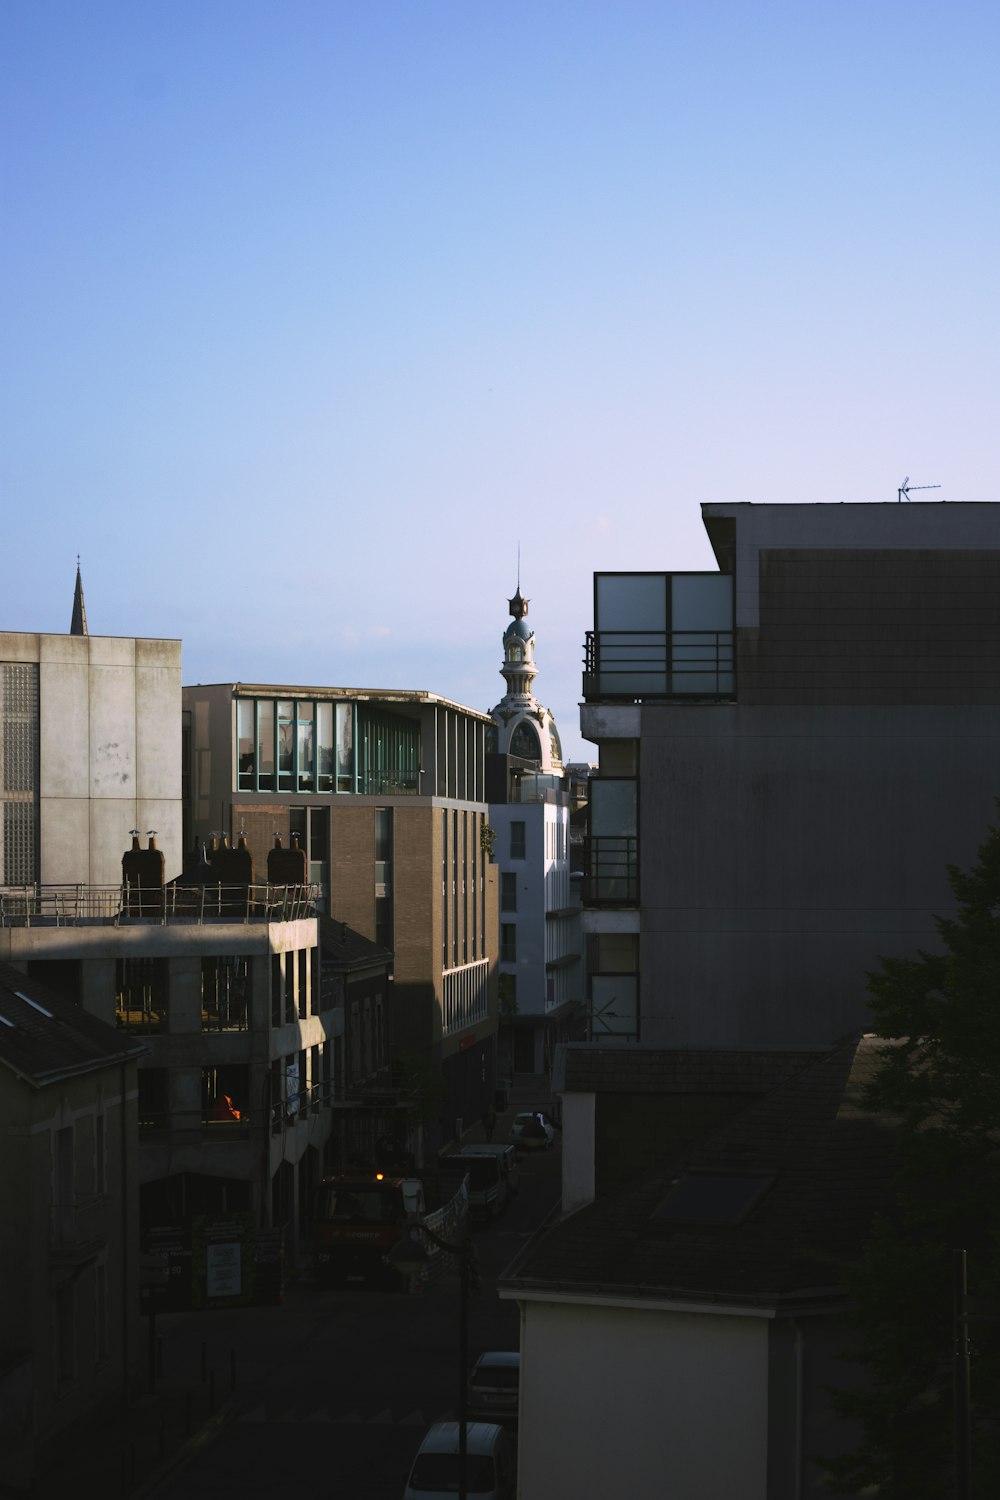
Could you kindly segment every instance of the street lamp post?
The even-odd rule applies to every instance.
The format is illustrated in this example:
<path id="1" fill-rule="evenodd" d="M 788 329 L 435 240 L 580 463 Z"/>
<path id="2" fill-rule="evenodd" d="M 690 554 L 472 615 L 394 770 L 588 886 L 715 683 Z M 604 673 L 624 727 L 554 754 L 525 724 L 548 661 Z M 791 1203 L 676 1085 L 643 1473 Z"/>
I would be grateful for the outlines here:
<path id="1" fill-rule="evenodd" d="M 474 1249 L 468 1232 L 458 1246 L 448 1243 L 425 1224 L 416 1226 L 387 1253 L 385 1260 L 395 1269 L 406 1276 L 416 1276 L 424 1269 L 429 1259 L 429 1252 L 419 1237 L 424 1234 L 440 1249 L 457 1257 L 459 1269 L 459 1381 L 456 1409 L 459 1432 L 458 1500 L 467 1500 L 467 1386 L 469 1353 L 468 1342 L 468 1308 L 474 1258 Z"/>

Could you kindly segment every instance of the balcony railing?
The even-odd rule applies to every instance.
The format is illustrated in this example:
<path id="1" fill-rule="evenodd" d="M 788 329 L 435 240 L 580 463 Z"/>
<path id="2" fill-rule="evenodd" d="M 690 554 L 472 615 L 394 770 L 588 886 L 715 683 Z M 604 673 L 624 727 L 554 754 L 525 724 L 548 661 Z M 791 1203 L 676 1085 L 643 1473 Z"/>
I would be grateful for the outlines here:
<path id="1" fill-rule="evenodd" d="M 734 638 L 732 630 L 689 630 L 669 631 L 605 630 L 586 632 L 583 691 L 584 700 L 710 699 L 727 700 L 735 697 Z"/>
<path id="2" fill-rule="evenodd" d="M 634 836 L 616 835 L 587 838 L 585 845 L 585 861 L 583 887 L 583 901 L 585 906 L 637 906 L 639 899 L 638 839 Z"/>
<path id="3" fill-rule="evenodd" d="M 320 888 L 313 884 L 291 886 L 256 884 L 248 886 L 206 885 L 172 885 L 163 890 L 128 886 L 46 885 L 0 888 L 0 927 L 32 927 L 123 926 L 138 923 L 190 923 L 227 922 L 260 923 L 288 921 L 315 915 Z"/>

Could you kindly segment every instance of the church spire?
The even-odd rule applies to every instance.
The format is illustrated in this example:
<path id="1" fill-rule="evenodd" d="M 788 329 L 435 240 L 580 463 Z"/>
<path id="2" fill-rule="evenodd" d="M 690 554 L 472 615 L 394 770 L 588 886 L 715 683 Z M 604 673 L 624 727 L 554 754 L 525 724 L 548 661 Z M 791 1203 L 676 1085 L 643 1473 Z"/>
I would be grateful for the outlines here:
<path id="1" fill-rule="evenodd" d="M 86 636 L 88 633 L 82 581 L 80 569 L 80 559 L 78 553 L 77 562 L 76 578 L 70 634 Z"/>

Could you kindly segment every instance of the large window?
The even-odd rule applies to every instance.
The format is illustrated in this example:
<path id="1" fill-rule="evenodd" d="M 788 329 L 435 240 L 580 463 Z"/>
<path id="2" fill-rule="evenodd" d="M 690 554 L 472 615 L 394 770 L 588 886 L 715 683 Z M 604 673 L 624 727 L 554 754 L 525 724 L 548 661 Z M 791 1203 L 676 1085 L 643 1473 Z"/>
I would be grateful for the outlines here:
<path id="1" fill-rule="evenodd" d="M 168 970 L 166 959 L 133 957 L 116 960 L 116 1018 L 118 1026 L 126 1030 L 163 1031 L 167 1029 Z"/>
<path id="2" fill-rule="evenodd" d="M 242 791 L 321 792 L 353 792 L 355 788 L 354 739 L 354 704 L 298 699 L 240 699 L 236 703 L 237 763 L 237 786 Z"/>
<path id="3" fill-rule="evenodd" d="M 524 820 L 513 820 L 510 825 L 510 843 L 509 858 L 514 859 L 524 859 L 526 850 L 525 825 Z"/>
<path id="4" fill-rule="evenodd" d="M 501 923 L 501 941 L 500 958 L 501 962 L 512 963 L 516 962 L 517 954 L 517 929 L 515 924 L 509 923 Z"/>
<path id="5" fill-rule="evenodd" d="M 512 872 L 503 872 L 501 878 L 501 910 L 505 912 L 517 912 L 517 874 Z"/>
<path id="6" fill-rule="evenodd" d="M 210 1067 L 202 1069 L 202 1102 L 204 1123 L 212 1127 L 237 1125 L 248 1120 L 249 1094 L 249 1068 L 247 1064 L 232 1064 L 215 1068 Z"/>
<path id="7" fill-rule="evenodd" d="M 250 1025 L 250 960 L 243 956 L 213 956 L 201 958 L 202 1028 L 206 1030 L 248 1030 Z"/>

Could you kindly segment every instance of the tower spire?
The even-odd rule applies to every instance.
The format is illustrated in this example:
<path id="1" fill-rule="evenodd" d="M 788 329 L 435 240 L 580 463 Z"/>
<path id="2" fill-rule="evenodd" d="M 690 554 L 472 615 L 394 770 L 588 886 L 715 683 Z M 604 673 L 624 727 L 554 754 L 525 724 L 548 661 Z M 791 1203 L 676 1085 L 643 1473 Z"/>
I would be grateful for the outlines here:
<path id="1" fill-rule="evenodd" d="M 72 617 L 70 631 L 70 635 L 88 635 L 88 631 L 80 566 L 80 558 L 78 553 Z"/>

